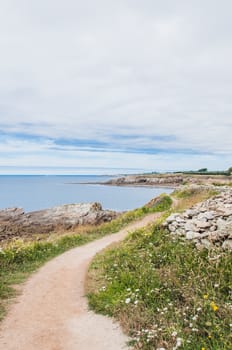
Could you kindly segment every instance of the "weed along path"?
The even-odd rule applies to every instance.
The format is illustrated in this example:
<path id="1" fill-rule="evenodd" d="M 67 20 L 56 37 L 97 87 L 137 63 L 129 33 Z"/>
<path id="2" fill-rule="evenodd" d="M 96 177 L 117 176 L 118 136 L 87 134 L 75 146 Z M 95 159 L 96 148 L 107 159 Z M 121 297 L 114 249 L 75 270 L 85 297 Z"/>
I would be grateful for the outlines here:
<path id="1" fill-rule="evenodd" d="M 21 295 L 17 297 L 16 302 L 12 304 L 7 316 L 0 325 L 0 349 L 9 350 L 118 350 L 127 348 L 126 343 L 128 339 L 122 332 L 117 324 L 110 319 L 101 315 L 97 315 L 88 310 L 87 300 L 84 296 L 84 283 L 89 263 L 95 254 L 114 242 L 118 242 L 126 237 L 129 232 L 145 226 L 152 222 L 162 214 L 149 214 L 139 221 L 129 225 L 124 229 L 115 234 L 109 235 L 83 246 L 75 248 L 55 258 L 47 263 L 34 274 L 28 280 L 23 286 Z"/>

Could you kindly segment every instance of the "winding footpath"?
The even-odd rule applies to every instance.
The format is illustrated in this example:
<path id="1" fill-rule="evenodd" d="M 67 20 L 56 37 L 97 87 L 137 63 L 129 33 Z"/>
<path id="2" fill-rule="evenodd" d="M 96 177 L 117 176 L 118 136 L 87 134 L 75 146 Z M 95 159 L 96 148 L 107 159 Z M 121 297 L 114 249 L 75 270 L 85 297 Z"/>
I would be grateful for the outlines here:
<path id="1" fill-rule="evenodd" d="M 59 256 L 47 263 L 28 279 L 26 283 L 23 285 L 22 292 L 11 306 L 7 316 L 0 325 L 0 349 L 5 350 L 118 350 L 127 349 L 126 343 L 129 339 L 123 334 L 118 324 L 114 323 L 111 319 L 94 313 L 88 309 L 87 300 L 84 295 L 85 294 L 84 285 L 89 263 L 97 253 L 111 244 L 123 240 L 129 232 L 145 226 L 155 221 L 161 214 L 151 214 L 136 222 L 129 225 L 124 229 L 115 234 L 112 234 L 83 246 L 75 248 Z"/>

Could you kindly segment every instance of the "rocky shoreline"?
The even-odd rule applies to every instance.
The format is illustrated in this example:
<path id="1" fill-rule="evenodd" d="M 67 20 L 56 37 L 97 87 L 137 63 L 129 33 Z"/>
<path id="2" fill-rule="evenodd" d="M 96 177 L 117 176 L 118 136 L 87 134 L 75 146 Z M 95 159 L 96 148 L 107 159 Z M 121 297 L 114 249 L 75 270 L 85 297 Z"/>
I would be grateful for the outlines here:
<path id="1" fill-rule="evenodd" d="M 232 176 L 226 176 L 204 175 L 188 175 L 180 173 L 178 174 L 168 174 L 146 175 L 129 175 L 112 179 L 106 182 L 101 183 L 105 185 L 124 186 L 141 186 L 168 187 L 175 188 L 181 185 L 188 184 L 197 184 L 222 185 L 227 185 L 232 183 Z"/>
<path id="2" fill-rule="evenodd" d="M 108 222 L 117 217 L 119 213 L 108 210 L 103 210 L 100 203 L 93 202 L 92 203 L 69 204 L 27 213 L 26 214 L 22 208 L 12 208 L 0 210 L 0 241 L 7 240 L 16 237 L 22 237 L 29 236 L 33 234 L 45 234 L 61 229 L 69 230 L 81 225 L 93 225 L 100 224 L 104 222 Z"/>

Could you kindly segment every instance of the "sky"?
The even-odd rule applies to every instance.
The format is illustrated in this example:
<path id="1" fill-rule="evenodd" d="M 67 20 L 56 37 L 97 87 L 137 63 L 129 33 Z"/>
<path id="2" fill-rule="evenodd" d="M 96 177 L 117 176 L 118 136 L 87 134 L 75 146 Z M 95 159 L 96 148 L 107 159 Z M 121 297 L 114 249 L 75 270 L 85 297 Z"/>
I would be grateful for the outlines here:
<path id="1" fill-rule="evenodd" d="M 206 167 L 210 169 L 226 169 L 232 166 L 232 20 L 232 0 L 190 0 L 186 1 L 172 0 L 81 0 L 1 0 L 0 21 L 0 174 L 13 173 L 42 173 L 99 174 L 127 172 L 160 171 L 195 169 Z"/>

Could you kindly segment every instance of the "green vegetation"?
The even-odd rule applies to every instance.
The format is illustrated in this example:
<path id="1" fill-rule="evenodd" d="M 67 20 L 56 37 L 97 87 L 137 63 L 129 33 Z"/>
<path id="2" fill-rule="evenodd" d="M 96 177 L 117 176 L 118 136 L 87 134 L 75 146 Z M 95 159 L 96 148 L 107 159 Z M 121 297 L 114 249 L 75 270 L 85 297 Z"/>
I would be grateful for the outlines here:
<path id="1" fill-rule="evenodd" d="M 208 169 L 206 168 L 202 168 L 196 171 L 192 170 L 188 171 L 174 172 L 177 173 L 181 173 L 189 175 L 211 175 L 220 176 L 218 175 L 226 176 L 230 176 L 232 171 L 232 168 L 227 169 L 229 170 L 221 171 L 208 171 Z"/>
<path id="2" fill-rule="evenodd" d="M 232 260 L 229 252 L 203 250 L 198 252 L 192 243 L 184 242 L 179 238 L 173 238 L 160 226 L 155 226 L 142 230 L 140 230 L 130 235 L 128 239 L 118 246 L 99 254 L 93 262 L 90 268 L 88 286 L 88 294 L 90 306 L 98 312 L 112 316 L 119 320 L 124 329 L 131 337 L 135 349 L 153 350 L 158 348 L 188 350 L 227 350 L 231 349 L 232 306 L 231 302 L 232 284 Z"/>
<path id="3" fill-rule="evenodd" d="M 228 183 L 224 183 L 214 182 L 213 185 L 215 186 L 219 186 L 217 187 L 222 186 L 228 186 L 232 187 L 232 182 Z"/>
<path id="4" fill-rule="evenodd" d="M 197 171 L 199 172 L 201 173 L 202 172 L 208 172 L 208 169 L 206 168 L 202 168 Z"/>
<path id="5" fill-rule="evenodd" d="M 174 191 L 173 196 L 179 199 L 193 198 L 197 197 L 197 199 L 202 200 L 204 200 L 218 194 L 218 193 L 216 190 L 212 189 L 197 187 L 188 187 L 187 185 L 187 187 L 180 190 L 178 190 Z"/>
<path id="6" fill-rule="evenodd" d="M 179 201 L 175 207 L 175 211 L 177 212 L 181 212 L 186 209 L 191 207 L 197 203 L 198 203 L 218 194 L 219 193 L 215 190 L 206 188 L 196 187 L 186 187 L 180 190 L 176 190 L 173 194 L 173 198 L 175 198 Z"/>
<path id="7" fill-rule="evenodd" d="M 131 211 L 125 213 L 121 215 L 116 219 L 110 222 L 96 227 L 88 228 L 80 234 L 72 233 L 69 232 L 62 236 L 55 236 L 49 237 L 45 240 L 26 242 L 20 240 L 11 242 L 3 249 L 0 248 L 0 319 L 3 317 L 6 303 L 11 297 L 15 295 L 14 285 L 24 280 L 29 274 L 35 270 L 45 262 L 54 257 L 74 247 L 82 245 L 110 233 L 114 233 L 118 231 L 129 223 L 137 219 L 142 218 L 145 214 L 155 212 L 161 212 L 170 208 L 172 201 L 170 197 L 166 195 L 162 195 L 154 206 L 150 208 L 144 207 Z"/>

